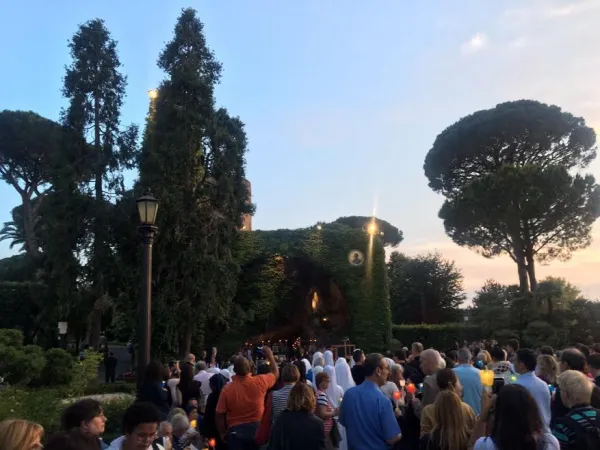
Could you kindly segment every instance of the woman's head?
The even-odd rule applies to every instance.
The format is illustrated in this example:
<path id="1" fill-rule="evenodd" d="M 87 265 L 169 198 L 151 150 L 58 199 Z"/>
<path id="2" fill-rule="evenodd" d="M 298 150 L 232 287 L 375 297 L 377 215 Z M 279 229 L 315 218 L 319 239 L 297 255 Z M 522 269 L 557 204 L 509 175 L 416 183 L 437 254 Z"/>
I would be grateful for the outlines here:
<path id="1" fill-rule="evenodd" d="M 453 449 L 457 449 L 466 448 L 469 438 L 469 429 L 460 398 L 453 390 L 446 390 L 440 392 L 436 398 L 434 405 L 435 426 L 432 432 L 434 437 L 438 442 L 440 448 Z"/>
<path id="2" fill-rule="evenodd" d="M 298 383 L 291 389 L 287 403 L 287 409 L 291 411 L 312 411 L 315 407 L 316 400 L 313 389 L 305 383 Z"/>
<path id="3" fill-rule="evenodd" d="M 305 360 L 297 360 L 293 362 L 293 365 L 298 369 L 299 375 L 299 382 L 304 383 L 306 383 L 306 366 L 304 362 L 303 361 Z"/>
<path id="4" fill-rule="evenodd" d="M 224 387 L 227 383 L 228 380 L 222 375 L 220 373 L 212 376 L 209 380 L 209 386 L 211 390 L 212 394 L 217 394 L 217 396 L 221 394 L 220 393 Z"/>
<path id="5" fill-rule="evenodd" d="M 456 392 L 459 396 L 462 395 L 462 386 L 459 381 L 455 373 L 452 369 L 447 368 L 441 370 L 437 373 L 436 380 L 440 391 L 449 390 Z"/>
<path id="6" fill-rule="evenodd" d="M 5 420 L 0 423 L 0 449 L 5 450 L 33 450 L 42 449 L 41 440 L 44 431 L 42 427 L 35 423 L 23 420 Z"/>
<path id="7" fill-rule="evenodd" d="M 477 359 L 480 360 L 487 368 L 487 365 L 492 363 L 492 358 L 489 352 L 485 350 L 481 350 L 477 355 Z"/>
<path id="8" fill-rule="evenodd" d="M 531 394 L 523 386 L 516 384 L 510 384 L 503 387 L 498 393 L 495 405 L 495 410 L 491 436 L 499 450 L 510 450 L 518 448 L 529 448 L 532 444 L 535 445 L 534 435 L 539 434 L 542 430 L 542 424 L 539 410 L 537 404 Z"/>
<path id="9" fill-rule="evenodd" d="M 319 390 L 324 391 L 329 387 L 330 382 L 330 378 L 328 374 L 324 371 L 317 374 L 315 379 L 316 385 Z"/>
<path id="10" fill-rule="evenodd" d="M 560 390 L 561 400 L 567 408 L 571 408 L 577 405 L 590 405 L 593 390 L 594 386 L 592 380 L 582 373 L 574 370 L 567 370 L 558 377 L 558 383 Z"/>
<path id="11" fill-rule="evenodd" d="M 555 384 L 557 380 L 558 370 L 558 364 L 556 360 L 553 356 L 547 355 L 540 355 L 537 360 L 537 370 L 539 375 L 550 384 Z"/>
<path id="12" fill-rule="evenodd" d="M 83 399 L 71 405 L 64 410 L 62 417 L 62 427 L 64 431 L 69 431 L 75 429 L 80 429 L 84 432 L 99 437 L 104 433 L 106 421 L 101 403 L 92 399 Z"/>
<path id="13" fill-rule="evenodd" d="M 159 362 L 155 361 L 151 361 L 146 367 L 144 374 L 144 381 L 150 383 L 154 383 L 158 382 L 159 383 L 163 381 L 165 376 L 165 371 L 163 366 Z"/>

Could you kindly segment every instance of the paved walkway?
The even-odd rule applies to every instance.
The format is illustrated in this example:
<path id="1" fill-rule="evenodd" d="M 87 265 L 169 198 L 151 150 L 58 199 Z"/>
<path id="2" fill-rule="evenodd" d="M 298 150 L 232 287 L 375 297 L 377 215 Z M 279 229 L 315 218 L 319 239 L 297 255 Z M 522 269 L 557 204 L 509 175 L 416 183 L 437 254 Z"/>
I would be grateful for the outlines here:
<path id="1" fill-rule="evenodd" d="M 118 361 L 116 369 L 116 377 L 122 374 L 131 370 L 131 356 L 128 351 L 126 346 L 118 345 L 109 345 L 109 351 L 113 352 Z M 101 383 L 105 383 L 105 368 L 103 363 L 100 363 L 98 378 Z"/>

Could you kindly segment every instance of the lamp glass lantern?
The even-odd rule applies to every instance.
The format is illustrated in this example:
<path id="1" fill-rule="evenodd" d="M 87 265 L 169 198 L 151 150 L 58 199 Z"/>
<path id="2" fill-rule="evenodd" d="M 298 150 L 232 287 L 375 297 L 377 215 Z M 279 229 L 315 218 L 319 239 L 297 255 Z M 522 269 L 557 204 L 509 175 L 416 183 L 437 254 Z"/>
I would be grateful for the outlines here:
<path id="1" fill-rule="evenodd" d="M 137 199 L 138 213 L 139 213 L 140 221 L 142 225 L 154 225 L 156 220 L 157 213 L 158 207 L 158 200 L 151 195 L 145 195 Z"/>
<path id="2" fill-rule="evenodd" d="M 68 330 L 68 322 L 66 322 L 60 321 L 62 322 L 58 322 L 58 330 L 60 335 L 66 335 Z"/>

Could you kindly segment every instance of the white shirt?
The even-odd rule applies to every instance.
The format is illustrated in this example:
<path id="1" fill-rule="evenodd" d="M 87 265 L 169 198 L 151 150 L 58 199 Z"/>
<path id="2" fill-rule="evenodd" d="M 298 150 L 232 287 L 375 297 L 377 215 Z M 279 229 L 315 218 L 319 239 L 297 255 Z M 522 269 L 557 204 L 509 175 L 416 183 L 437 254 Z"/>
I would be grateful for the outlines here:
<path id="1" fill-rule="evenodd" d="M 542 434 L 544 443 L 545 443 L 544 450 L 560 450 L 560 445 L 557 439 L 550 432 L 545 432 Z M 497 448 L 493 441 L 490 437 L 482 437 L 477 440 L 474 446 L 474 450 L 497 450 Z"/>
<path id="2" fill-rule="evenodd" d="M 200 390 L 202 394 L 205 399 L 211 392 L 209 383 L 209 379 L 215 374 L 209 373 L 205 370 L 202 370 L 194 376 L 193 380 L 201 383 Z"/>

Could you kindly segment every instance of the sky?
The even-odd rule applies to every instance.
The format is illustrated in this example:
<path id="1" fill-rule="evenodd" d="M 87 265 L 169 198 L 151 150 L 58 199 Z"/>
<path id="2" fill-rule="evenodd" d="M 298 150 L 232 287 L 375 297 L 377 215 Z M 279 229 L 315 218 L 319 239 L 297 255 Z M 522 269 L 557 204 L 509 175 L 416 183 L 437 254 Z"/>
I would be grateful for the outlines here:
<path id="1" fill-rule="evenodd" d="M 257 211 L 252 223 L 255 229 L 298 228 L 348 215 L 377 215 L 401 229 L 406 237 L 397 249 L 410 255 L 433 251 L 455 261 L 465 277 L 465 289 L 473 294 L 489 277 L 508 284 L 517 282 L 516 266 L 505 256 L 489 260 L 454 244 L 446 235 L 438 213 L 444 197 L 429 190 L 422 163 L 436 136 L 446 127 L 473 111 L 490 108 L 501 102 L 526 98 L 559 105 L 600 131 L 600 9 L 599 0 L 464 0 L 460 1 L 356 0 L 169 0 L 104 0 L 100 2 L 68 0 L 29 0 L 25 2 L 5 2 L 0 20 L 0 109 L 28 109 L 55 120 L 65 103 L 60 91 L 65 67 L 70 62 L 67 43 L 79 24 L 94 18 L 103 18 L 117 43 L 123 71 L 128 77 L 127 97 L 122 110 L 122 124 L 143 123 L 148 106 L 147 91 L 157 86 L 165 76 L 156 65 L 157 56 L 172 35 L 176 19 L 184 7 L 195 7 L 205 27 L 206 39 L 225 69 L 216 93 L 218 103 L 245 122 L 249 143 L 247 170 Z M 600 224 L 595 225 L 593 244 L 564 263 L 556 262 L 538 269 L 538 277 L 561 276 L 578 286 L 587 297 L 600 299 Z M 20 202 L 16 192 L 0 182 L 0 222 L 10 221 L 10 210 Z M 600 179 L 600 159 L 586 170 Z M 7 241 L 0 244 L 0 257 L 11 254 Z"/>

